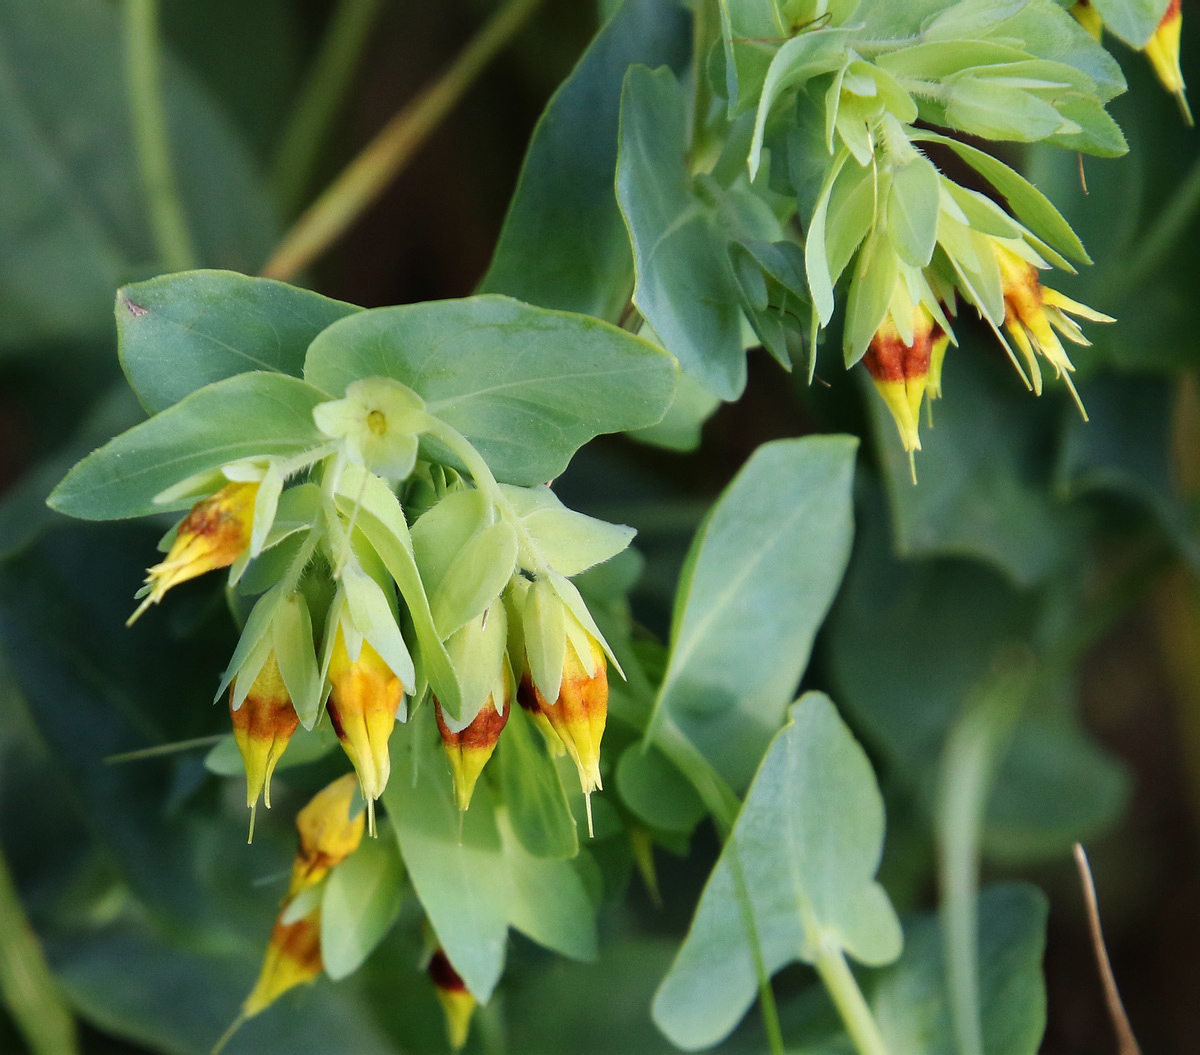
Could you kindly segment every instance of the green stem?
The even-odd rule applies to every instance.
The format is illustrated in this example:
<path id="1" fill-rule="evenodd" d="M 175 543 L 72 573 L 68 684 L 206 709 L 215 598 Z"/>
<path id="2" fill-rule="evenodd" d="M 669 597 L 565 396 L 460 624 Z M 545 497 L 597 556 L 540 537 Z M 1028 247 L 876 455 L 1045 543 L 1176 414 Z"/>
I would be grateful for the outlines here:
<path id="1" fill-rule="evenodd" d="M 943 755 L 936 820 L 942 905 L 941 911 L 947 985 L 958 1051 L 965 1055 L 984 1055 L 980 1010 L 977 920 L 978 875 L 981 837 L 993 776 L 1032 688 L 1033 666 L 1027 655 L 1021 654 L 1004 659 L 995 673 L 967 701 L 963 713 L 948 736 Z"/>
<path id="2" fill-rule="evenodd" d="M 1127 295 L 1138 293 L 1144 283 L 1156 273 L 1200 206 L 1200 157 L 1192 165 L 1167 204 L 1159 213 L 1147 234 L 1138 241 L 1137 250 L 1128 266 L 1114 270 L 1119 286 L 1114 288 L 1113 293 L 1121 292 Z"/>
<path id="3" fill-rule="evenodd" d="M 33 1055 L 77 1055 L 79 1048 L 74 1021 L 59 993 L 41 947 L 26 917 L 4 856 L 0 850 L 0 994 Z"/>
<path id="4" fill-rule="evenodd" d="M 813 964 L 836 1008 L 859 1055 L 888 1055 L 888 1049 L 865 999 L 845 959 L 840 946 L 822 943 L 818 946 Z"/>
<path id="5" fill-rule="evenodd" d="M 380 6 L 379 0 L 339 0 L 312 68 L 278 146 L 273 167 L 272 181 L 283 214 L 290 217 L 298 207 L 311 179 L 314 167 L 331 123 L 339 108 Z"/>
<path id="6" fill-rule="evenodd" d="M 126 88 L 135 149 L 151 227 L 158 255 L 163 266 L 170 271 L 188 270 L 197 266 L 197 260 L 172 166 L 160 77 L 158 0 L 125 0 Z"/>
<path id="7" fill-rule="evenodd" d="M 509 0 L 463 49 L 450 68 L 435 82 L 425 88 L 387 124 L 288 231 L 261 273 L 265 276 L 288 280 L 317 258 L 372 204 L 469 88 L 496 53 L 514 36 L 542 0 Z"/>

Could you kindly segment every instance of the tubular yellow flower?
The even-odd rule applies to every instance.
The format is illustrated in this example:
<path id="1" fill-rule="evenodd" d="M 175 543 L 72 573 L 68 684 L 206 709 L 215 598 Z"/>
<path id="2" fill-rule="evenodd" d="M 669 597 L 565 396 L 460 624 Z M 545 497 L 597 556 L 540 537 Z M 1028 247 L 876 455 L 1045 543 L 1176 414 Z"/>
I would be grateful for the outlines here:
<path id="1" fill-rule="evenodd" d="M 475 999 L 453 967 L 443 951 L 439 947 L 429 962 L 428 973 L 435 987 L 436 994 L 445 1014 L 448 1041 L 452 1050 L 457 1051 L 464 1047 L 468 1036 L 470 1023 L 476 1004 Z"/>
<path id="2" fill-rule="evenodd" d="M 230 710 L 234 737 L 242 757 L 247 779 L 247 806 L 254 812 L 260 795 L 270 809 L 270 782 L 275 767 L 299 724 L 299 719 L 281 675 L 274 651 L 272 650 L 240 707 L 233 709 L 233 701 L 236 691 L 236 680 L 230 689 Z"/>
<path id="3" fill-rule="evenodd" d="M 320 909 L 315 909 L 309 915 L 293 923 L 284 923 L 282 914 L 277 918 L 256 984 L 242 1007 L 242 1019 L 252 1017 L 266 1008 L 285 992 L 298 985 L 312 982 L 322 972 L 323 966 L 320 949 Z"/>
<path id="4" fill-rule="evenodd" d="M 365 816 L 362 812 L 352 818 L 351 807 L 358 780 L 354 774 L 346 774 L 323 789 L 300 811 L 296 820 L 299 842 L 286 901 L 290 901 L 300 891 L 317 883 L 358 848 L 364 834 Z"/>
<path id="5" fill-rule="evenodd" d="M 607 662 L 603 649 L 590 634 L 586 634 L 588 656 L 580 656 L 572 640 L 568 639 L 560 692 L 557 700 L 551 703 L 544 698 L 528 672 L 523 676 L 518 693 L 523 706 L 544 716 L 576 765 L 584 795 L 603 788 L 599 765 L 601 741 L 606 723 L 608 696 Z"/>
<path id="6" fill-rule="evenodd" d="M 388 743 L 403 694 L 403 684 L 369 643 L 363 639 L 358 657 L 352 660 L 347 650 L 343 630 L 339 624 L 330 660 L 329 675 L 331 686 L 328 709 L 334 730 L 354 767 L 369 805 L 382 794 L 390 774 Z"/>
<path id="7" fill-rule="evenodd" d="M 934 321 L 925 306 L 917 305 L 913 320 L 913 338 L 911 344 L 905 344 L 890 310 L 873 338 L 863 360 L 875 386 L 892 415 L 905 451 L 910 452 L 921 449 L 919 434 L 919 412 L 930 374 Z"/>
<path id="8" fill-rule="evenodd" d="M 146 582 L 149 592 L 126 623 L 131 624 L 152 604 L 159 603 L 168 590 L 178 584 L 210 571 L 231 565 L 249 546 L 255 500 L 260 484 L 254 481 L 230 483 L 209 497 L 196 503 L 180 524 L 174 541 L 165 559 L 148 569 Z"/>
<path id="9" fill-rule="evenodd" d="M 1143 49 L 1151 63 L 1158 78 L 1166 90 L 1175 96 L 1185 120 L 1190 127 L 1194 123 L 1185 94 L 1185 86 L 1180 63 L 1180 45 L 1182 13 L 1180 0 L 1170 0 L 1164 16 Z"/>
<path id="10" fill-rule="evenodd" d="M 1078 325 L 1068 314 L 1098 322 L 1111 322 L 1116 320 L 1041 285 L 1035 265 L 1012 250 L 1000 240 L 992 238 L 992 247 L 1000 270 L 1005 306 L 1005 327 L 1019 350 L 1029 372 L 1033 391 L 1040 396 L 1043 385 L 1037 356 L 1041 356 L 1054 367 L 1057 376 L 1064 379 L 1085 421 L 1087 416 L 1070 376 L 1074 368 L 1057 334 L 1061 334 L 1073 343 L 1083 346 L 1089 344 Z"/>
<path id="11" fill-rule="evenodd" d="M 435 717 L 444 748 L 451 767 L 457 805 L 462 812 L 468 809 L 478 779 L 484 767 L 493 754 L 501 732 L 508 721 L 511 703 L 511 679 L 506 668 L 503 675 L 507 697 L 502 701 L 503 713 L 497 711 L 493 695 L 489 697 L 473 721 L 460 732 L 454 732 L 446 724 L 440 703 L 435 700 Z"/>

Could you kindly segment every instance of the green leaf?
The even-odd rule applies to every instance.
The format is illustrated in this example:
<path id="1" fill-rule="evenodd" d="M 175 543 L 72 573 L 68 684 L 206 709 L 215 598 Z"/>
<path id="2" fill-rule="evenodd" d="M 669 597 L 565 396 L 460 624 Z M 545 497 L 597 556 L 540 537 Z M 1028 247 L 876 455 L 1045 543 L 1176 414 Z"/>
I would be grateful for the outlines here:
<path id="1" fill-rule="evenodd" d="M 357 970 L 388 932 L 398 916 L 404 896 L 404 871 L 397 848 L 386 836 L 378 839 L 365 839 L 354 853 L 332 870 L 325 884 L 321 901 L 321 957 L 325 972 L 331 979 L 340 980 Z"/>
<path id="2" fill-rule="evenodd" d="M 1085 264 L 1091 263 L 1084 246 L 1066 221 L 1047 197 L 1016 171 L 990 155 L 974 147 L 935 133 L 922 131 L 914 135 L 914 140 L 934 142 L 950 148 L 975 169 L 1004 197 L 1015 215 L 1037 235 L 1066 256 Z"/>
<path id="3" fill-rule="evenodd" d="M 638 428 L 658 422 L 670 404 L 677 370 L 670 356 L 652 344 L 608 324 L 584 316 L 536 308 L 505 297 L 490 295 L 362 311 L 327 327 L 311 344 L 305 367 L 306 380 L 333 396 L 340 396 L 352 381 L 373 376 L 392 377 L 424 397 L 429 411 L 458 430 L 475 445 L 499 480 L 529 486 L 559 476 L 577 448 L 598 434 Z"/>
<path id="4" fill-rule="evenodd" d="M 1081 526 L 1078 512 L 1069 509 L 1047 488 L 1053 469 L 1047 456 L 1059 416 L 1054 407 L 1046 405 L 1051 393 L 1039 401 L 1025 391 L 1008 362 L 989 360 L 979 344 L 990 339 L 960 327 L 962 347 L 948 349 L 943 374 L 944 398 L 932 404 L 933 427 L 923 427 L 916 465 L 920 483 L 913 485 L 908 458 L 900 447 L 891 417 L 867 378 L 862 378 L 890 506 L 897 552 L 906 556 L 955 555 L 987 561 L 1024 587 L 1043 581 L 1070 560 Z"/>
<path id="5" fill-rule="evenodd" d="M 543 307 L 575 311 L 617 322 L 626 305 L 634 276 L 628 237 L 613 191 L 622 82 L 628 67 L 638 63 L 683 69 L 690 41 L 688 21 L 682 8 L 652 0 L 627 0 L 597 35 L 573 71 L 554 94 L 534 131 L 518 184 L 490 267 L 479 288 L 480 293 L 503 293 Z"/>
<path id="6" fill-rule="evenodd" d="M 1131 47 L 1139 50 L 1143 48 L 1163 18 L 1171 0 L 1092 0 L 1094 7 L 1103 20 L 1106 28 Z"/>
<path id="7" fill-rule="evenodd" d="M 847 367 L 857 363 L 866 352 L 870 342 L 879 328 L 888 310 L 900 276 L 900 261 L 889 237 L 885 231 L 878 229 L 865 240 L 855 264 L 854 275 L 847 298 L 843 328 L 843 356 Z"/>
<path id="8" fill-rule="evenodd" d="M 204 385 L 247 371 L 274 371 L 302 377 L 306 348 L 322 329 L 359 308 L 281 282 L 222 271 L 194 271 L 172 274 L 122 288 L 117 294 L 116 313 L 120 358 L 127 377 L 147 412 L 159 412 Z"/>
<path id="9" fill-rule="evenodd" d="M 357 525 L 394 581 L 407 607 L 417 639 L 417 654 L 421 670 L 445 711 L 456 720 L 462 716 L 462 690 L 457 674 L 435 625 L 421 572 L 414 556 L 414 547 L 400 503 L 389 487 L 376 477 L 370 476 L 357 515 Z"/>
<path id="10" fill-rule="evenodd" d="M 893 171 L 887 200 L 885 216 L 888 232 L 898 254 L 903 261 L 915 267 L 925 267 L 931 259 L 936 242 L 941 180 L 938 172 L 932 163 L 919 154 L 906 163 L 898 166 Z"/>
<path id="11" fill-rule="evenodd" d="M 670 70 L 634 66 L 627 75 L 622 103 L 617 182 L 617 194 L 634 248 L 636 276 L 634 303 L 667 349 L 714 394 L 724 399 L 736 398 L 745 386 L 746 368 L 742 345 L 738 289 L 727 258 L 727 237 L 716 225 L 714 212 L 691 193 L 685 153 L 686 112 L 683 91 Z"/>
<path id="12" fill-rule="evenodd" d="M 1081 396 L 1089 410 L 1090 424 L 1069 418 L 1056 472 L 1056 483 L 1062 491 L 1072 496 L 1102 493 L 1116 494 L 1136 501 L 1150 513 L 1194 569 L 1200 570 L 1200 540 L 1196 536 L 1194 515 L 1178 491 L 1172 468 L 1175 437 L 1172 408 L 1176 397 L 1174 384 L 1163 378 L 1125 374 L 1112 374 L 1093 377 L 1080 385 Z"/>
<path id="13" fill-rule="evenodd" d="M 677 597 L 670 657 L 647 735 L 664 719 L 671 718 L 736 790 L 745 787 L 767 744 L 776 731 L 807 662 L 815 634 L 836 592 L 849 552 L 852 531 L 851 492 L 856 441 L 844 435 L 777 441 L 761 446 L 722 495 L 696 539 Z"/>
<path id="14" fill-rule="evenodd" d="M 657 829 L 690 832 L 705 815 L 706 807 L 686 778 L 659 749 L 648 742 L 643 741 L 631 745 L 622 753 L 617 768 L 617 786 L 624 803 L 646 823 Z"/>
<path id="15" fill-rule="evenodd" d="M 113 292 L 130 275 L 154 266 L 155 256 L 129 123 L 120 11 L 95 0 L 10 0 L 0 11 L 0 162 L 4 188 L 0 214 L 0 348 L 31 347 L 47 342 L 74 342 L 108 337 Z M 174 163 L 183 202 L 201 259 L 209 265 L 253 270 L 260 264 L 275 237 L 275 219 L 249 157 L 222 115 L 187 72 L 167 54 L 163 64 L 163 87 Z"/>
<path id="16" fill-rule="evenodd" d="M 1004 883 L 985 888 L 978 901 L 978 968 L 983 1048 L 990 1055 L 1036 1055 L 1045 1025 L 1046 997 L 1041 967 L 1045 943 L 1047 900 L 1038 889 L 1028 884 Z M 905 952 L 894 965 L 867 974 L 865 985 L 869 1004 L 889 1050 L 934 1055 L 962 1055 L 950 1020 L 944 954 L 945 939 L 940 922 L 932 913 L 904 920 Z"/>
<path id="17" fill-rule="evenodd" d="M 541 734 L 536 732 L 530 719 L 521 707 L 510 704 L 513 708 L 497 750 L 497 758 L 503 795 L 513 830 L 524 849 L 535 857 L 574 858 L 579 847 L 577 828 L 553 759 L 549 756 Z"/>
<path id="18" fill-rule="evenodd" d="M 536 559 L 543 561 L 561 575 L 570 578 L 597 564 L 608 560 L 625 550 L 635 534 L 633 528 L 609 523 L 568 509 L 548 487 L 522 488 L 501 485 L 501 490 L 518 516 L 523 534 L 521 558 L 524 568 L 536 567 Z"/>
<path id="19" fill-rule="evenodd" d="M 50 495 L 48 504 L 66 515 L 95 520 L 130 518 L 163 511 L 173 506 L 154 504 L 154 497 L 167 488 L 195 474 L 214 470 L 240 459 L 266 455 L 291 456 L 324 442 L 312 419 L 312 408 L 323 399 L 321 392 L 302 380 L 281 374 L 256 372 L 237 375 L 209 385 L 115 438 L 74 467 Z"/>
<path id="20" fill-rule="evenodd" d="M 723 1040 L 748 1009 L 757 990 L 756 957 L 746 930 L 752 926 L 758 937 L 763 968 L 770 975 L 792 961 L 812 963 L 831 948 L 844 949 L 863 963 L 882 965 L 898 957 L 902 941 L 899 923 L 884 891 L 873 879 L 880 859 L 884 829 L 883 806 L 868 759 L 825 696 L 810 692 L 790 708 L 788 723 L 775 738 L 751 786 L 739 818 L 706 885 L 684 945 L 654 998 L 653 1018 L 672 1042 L 691 1051 Z"/>
<path id="21" fill-rule="evenodd" d="M 594 914 L 577 873 L 567 861 L 534 857 L 523 848 L 506 817 L 494 805 L 486 780 L 477 785 L 470 809 L 462 814 L 457 810 L 443 752 L 431 727 L 415 720 L 396 732 L 391 743 L 395 772 L 383 796 L 410 877 L 437 938 L 459 975 L 479 1001 L 487 1002 L 503 970 L 507 929 L 510 924 L 540 943 L 569 956 L 590 956 L 595 950 Z M 416 775 L 413 783 L 404 779 L 405 772 Z"/>
<path id="22" fill-rule="evenodd" d="M 516 533 L 508 522 L 501 520 L 478 529 L 457 553 L 441 578 L 430 602 L 435 625 L 444 639 L 481 614 L 499 595 L 515 571 L 518 546 Z"/>

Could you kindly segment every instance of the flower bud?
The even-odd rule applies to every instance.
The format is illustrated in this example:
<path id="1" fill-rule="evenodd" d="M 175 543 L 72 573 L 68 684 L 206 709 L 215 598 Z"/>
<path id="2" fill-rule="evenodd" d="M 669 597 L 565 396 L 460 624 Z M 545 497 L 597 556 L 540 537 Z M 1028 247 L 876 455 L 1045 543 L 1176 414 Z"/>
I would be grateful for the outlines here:
<path id="1" fill-rule="evenodd" d="M 316 794 L 297 816 L 296 824 L 299 836 L 299 845 L 294 863 L 287 898 L 288 902 L 302 890 L 316 884 L 359 847 L 364 833 L 365 817 L 362 811 L 352 817 L 351 810 L 358 781 L 353 774 L 346 774 Z"/>
<path id="2" fill-rule="evenodd" d="M 445 1014 L 448 1041 L 452 1050 L 459 1051 L 465 1046 L 469 1031 L 470 1021 L 476 1006 L 476 1000 L 451 964 L 444 951 L 439 948 L 431 957 L 427 971 L 434 985 L 436 994 Z"/>
<path id="3" fill-rule="evenodd" d="M 494 752 L 500 734 L 508 720 L 511 703 L 511 678 L 506 664 L 503 671 L 504 695 L 501 701 L 502 711 L 497 711 L 494 695 L 490 695 L 474 719 L 461 732 L 455 732 L 447 725 L 440 703 L 434 701 L 435 717 L 445 751 L 450 763 L 458 808 L 463 811 L 468 808 L 479 776 Z"/>
<path id="4" fill-rule="evenodd" d="M 919 305 L 914 311 L 912 340 L 907 344 L 889 311 L 872 340 L 863 360 L 875 386 L 893 418 L 905 451 L 912 452 L 921 448 L 918 426 L 921 403 L 925 393 L 931 364 L 933 320 L 927 309 Z"/>
<path id="5" fill-rule="evenodd" d="M 382 794 L 390 774 L 390 758 L 388 745 L 404 690 L 400 679 L 366 640 L 362 640 L 358 656 L 352 659 L 347 649 L 344 632 L 339 623 L 329 665 L 330 694 L 327 706 L 334 730 L 354 767 L 369 805 Z"/>
<path id="6" fill-rule="evenodd" d="M 196 503 L 177 528 L 176 536 L 165 559 L 148 569 L 146 581 L 147 594 L 126 624 L 132 624 L 149 605 L 159 603 L 168 590 L 178 584 L 210 571 L 231 565 L 249 547 L 255 501 L 260 485 L 258 481 L 230 483 L 209 497 Z"/>
<path id="7" fill-rule="evenodd" d="M 1170 0 L 1163 17 L 1143 49 L 1151 63 L 1160 82 L 1166 90 L 1175 96 L 1186 123 L 1190 126 L 1194 123 L 1185 95 L 1185 86 L 1180 63 L 1180 45 L 1182 13 L 1180 0 Z"/>
<path id="8" fill-rule="evenodd" d="M 277 918 L 256 984 L 242 1007 L 242 1018 L 249 1018 L 264 1010 L 286 991 L 298 985 L 312 982 L 321 972 L 323 967 L 320 949 L 320 914 L 318 908 L 297 922 L 285 923 L 282 914 Z"/>
<path id="9" fill-rule="evenodd" d="M 234 710 L 233 703 L 236 692 L 236 682 L 230 691 L 230 710 L 234 737 L 242 757 L 247 779 L 247 805 L 253 812 L 261 794 L 267 808 L 270 808 L 270 782 L 275 767 L 299 724 L 299 719 L 283 680 L 273 649 L 268 656 L 241 705 Z"/>

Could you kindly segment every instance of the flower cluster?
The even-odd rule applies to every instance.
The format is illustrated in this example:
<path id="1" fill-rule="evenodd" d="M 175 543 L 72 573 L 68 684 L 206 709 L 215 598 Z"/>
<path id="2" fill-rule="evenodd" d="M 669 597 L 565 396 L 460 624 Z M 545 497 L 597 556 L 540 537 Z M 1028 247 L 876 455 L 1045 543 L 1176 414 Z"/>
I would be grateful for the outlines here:
<path id="1" fill-rule="evenodd" d="M 260 797 L 269 808 L 271 777 L 298 728 L 312 729 L 324 714 L 353 767 L 365 801 L 368 831 L 375 833 L 375 805 L 388 785 L 391 768 L 389 742 L 397 721 L 407 721 L 427 698 L 443 741 L 457 804 L 464 810 L 508 720 L 514 693 L 544 721 L 544 730 L 575 761 L 585 795 L 600 787 L 600 742 L 606 717 L 608 646 L 569 576 L 622 550 L 633 533 L 563 508 L 549 488 L 501 485 L 469 442 L 426 410 L 420 396 L 392 379 L 370 378 L 351 383 L 344 398 L 317 405 L 312 416 L 328 442 L 298 459 L 251 458 L 172 487 L 163 497 L 204 493 L 176 527 L 165 561 L 151 568 L 137 616 L 178 583 L 226 566 L 238 591 L 257 595 L 217 695 L 227 691 L 234 735 L 244 762 L 251 822 Z M 422 436 L 435 441 L 458 465 L 423 459 Z"/>

